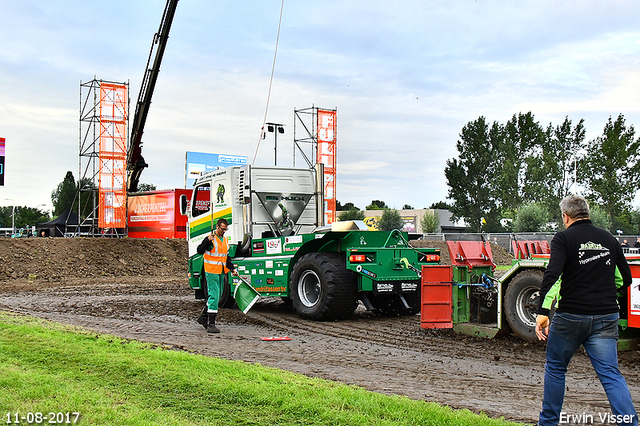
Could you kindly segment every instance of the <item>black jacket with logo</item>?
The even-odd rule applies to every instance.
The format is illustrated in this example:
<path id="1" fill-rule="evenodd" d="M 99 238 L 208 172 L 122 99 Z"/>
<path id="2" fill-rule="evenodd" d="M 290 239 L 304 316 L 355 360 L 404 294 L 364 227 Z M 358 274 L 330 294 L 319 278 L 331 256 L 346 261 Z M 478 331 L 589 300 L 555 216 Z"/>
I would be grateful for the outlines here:
<path id="1" fill-rule="evenodd" d="M 542 281 L 538 314 L 548 315 L 550 310 L 542 308 L 542 303 L 548 291 L 562 274 L 557 312 L 561 312 L 585 315 L 598 315 L 618 312 L 615 278 L 615 269 L 617 265 L 623 278 L 623 288 L 628 287 L 632 281 L 630 270 L 619 243 L 608 231 L 594 226 L 590 220 L 578 220 L 570 225 L 566 230 L 557 233 L 552 240 L 550 259 Z"/>

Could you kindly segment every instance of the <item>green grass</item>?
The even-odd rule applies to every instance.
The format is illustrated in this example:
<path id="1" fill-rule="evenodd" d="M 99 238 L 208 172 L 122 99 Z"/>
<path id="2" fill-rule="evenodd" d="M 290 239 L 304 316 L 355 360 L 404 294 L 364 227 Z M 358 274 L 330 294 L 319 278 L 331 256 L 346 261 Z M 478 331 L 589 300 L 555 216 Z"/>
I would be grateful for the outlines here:
<path id="1" fill-rule="evenodd" d="M 7 423 L 7 413 L 55 413 L 80 412 L 79 424 L 92 425 L 401 425 L 477 425 L 482 426 L 511 424 L 464 410 L 455 410 L 432 403 L 369 392 L 361 388 L 308 377 L 258 365 L 201 356 L 107 335 L 101 335 L 29 317 L 0 312 L 0 423 Z"/>

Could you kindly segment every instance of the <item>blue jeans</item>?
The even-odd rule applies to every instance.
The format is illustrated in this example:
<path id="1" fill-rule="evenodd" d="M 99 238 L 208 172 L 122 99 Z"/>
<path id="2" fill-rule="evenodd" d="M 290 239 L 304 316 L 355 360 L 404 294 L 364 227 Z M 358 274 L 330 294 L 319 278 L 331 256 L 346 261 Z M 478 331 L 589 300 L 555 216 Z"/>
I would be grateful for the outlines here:
<path id="1" fill-rule="evenodd" d="M 618 368 L 617 350 L 618 328 L 618 313 L 602 315 L 580 315 L 564 313 L 556 313 L 553 317 L 548 336 L 546 355 L 543 407 L 540 415 L 538 424 L 542 426 L 555 425 L 559 423 L 564 396 L 567 366 L 576 350 L 583 345 L 606 393 L 613 413 L 620 420 L 623 415 L 633 416 L 630 423 L 618 423 L 638 426 L 638 418 L 632 402 L 628 387 Z M 593 417 L 598 419 L 598 413 L 592 413 Z"/>

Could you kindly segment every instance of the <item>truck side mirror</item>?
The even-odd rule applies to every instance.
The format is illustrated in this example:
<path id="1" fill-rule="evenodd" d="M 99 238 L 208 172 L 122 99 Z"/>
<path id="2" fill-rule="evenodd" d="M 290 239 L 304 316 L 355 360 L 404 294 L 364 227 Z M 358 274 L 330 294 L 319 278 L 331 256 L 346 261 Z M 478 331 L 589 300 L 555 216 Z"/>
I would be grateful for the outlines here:
<path id="1" fill-rule="evenodd" d="M 187 196 L 184 194 L 183 193 L 180 197 L 180 211 L 182 215 L 186 215 L 187 214 L 188 202 Z"/>

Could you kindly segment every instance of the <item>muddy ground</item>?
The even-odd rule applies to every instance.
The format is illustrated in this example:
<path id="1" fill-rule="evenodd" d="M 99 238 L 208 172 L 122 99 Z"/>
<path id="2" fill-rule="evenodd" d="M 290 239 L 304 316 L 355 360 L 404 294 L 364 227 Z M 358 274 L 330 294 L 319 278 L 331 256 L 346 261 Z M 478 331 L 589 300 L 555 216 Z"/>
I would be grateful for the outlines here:
<path id="1" fill-rule="evenodd" d="M 222 309 L 219 318 L 221 335 L 209 335 L 195 320 L 204 303 L 196 300 L 186 281 L 186 249 L 184 241 L 111 239 L 34 239 L 20 240 L 0 239 L 0 309 L 34 316 L 128 338 L 160 344 L 195 353 L 254 363 L 360 386 L 373 391 L 440 403 L 525 423 L 535 423 L 541 402 L 544 361 L 544 345 L 521 342 L 512 336 L 488 340 L 442 331 L 421 329 L 419 316 L 386 318 L 373 316 L 360 307 L 350 320 L 335 322 L 315 322 L 300 319 L 278 300 L 262 299 L 246 316 L 234 309 Z M 610 412 L 606 397 L 585 353 L 578 353 L 570 365 L 564 411 L 570 414 L 592 414 L 599 425 L 597 414 Z M 640 351 L 620 353 L 621 369 L 629 384 L 634 400 L 640 403 Z M 291 341 L 262 341 L 259 337 L 288 336 Z"/>

